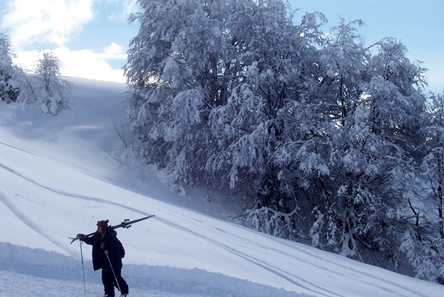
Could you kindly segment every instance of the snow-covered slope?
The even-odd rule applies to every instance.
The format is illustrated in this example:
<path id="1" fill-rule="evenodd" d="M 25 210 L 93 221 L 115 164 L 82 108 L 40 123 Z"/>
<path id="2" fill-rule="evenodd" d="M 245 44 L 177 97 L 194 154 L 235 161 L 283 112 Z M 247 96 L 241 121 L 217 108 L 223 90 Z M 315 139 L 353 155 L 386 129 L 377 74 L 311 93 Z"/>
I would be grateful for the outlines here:
<path id="1" fill-rule="evenodd" d="M 82 245 L 88 290 L 84 294 L 79 242 L 70 245 L 69 236 L 94 231 L 97 220 L 109 219 L 111 224 L 118 224 L 124 219 L 134 219 L 151 214 L 156 216 L 127 230 L 117 230 L 126 250 L 123 275 L 129 283 L 132 296 L 370 296 L 444 296 L 444 287 L 415 279 L 354 261 L 300 244 L 271 237 L 245 228 L 222 219 L 229 211 L 230 202 L 219 199 L 209 202 L 204 195 L 197 191 L 186 196 L 179 196 L 169 190 L 162 175 L 133 163 L 130 148 L 126 150 L 120 136 L 127 138 L 129 133 L 121 128 L 125 106 L 121 102 L 126 87 L 121 84 L 75 79 L 71 78 L 73 109 L 56 117 L 41 114 L 33 110 L 23 111 L 16 106 L 0 103 L 0 210 L 2 225 L 0 240 L 0 296 L 100 296 L 101 289 L 99 274 L 92 271 L 90 246 Z M 205 213 L 220 214 L 211 216 Z"/>

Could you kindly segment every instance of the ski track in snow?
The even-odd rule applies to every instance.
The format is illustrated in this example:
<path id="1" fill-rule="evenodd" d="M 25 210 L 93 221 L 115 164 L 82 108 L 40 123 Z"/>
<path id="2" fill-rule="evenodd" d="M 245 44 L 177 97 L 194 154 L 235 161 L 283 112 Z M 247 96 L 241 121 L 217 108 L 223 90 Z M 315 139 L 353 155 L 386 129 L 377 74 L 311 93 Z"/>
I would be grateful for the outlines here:
<path id="1" fill-rule="evenodd" d="M 343 296 L 327 290 L 322 287 L 313 283 L 306 279 L 288 272 L 233 248 L 199 233 L 159 217 L 154 217 L 154 219 L 166 225 L 204 240 L 227 251 L 232 254 L 284 279 L 289 282 L 297 286 L 312 292 L 320 296 Z M 145 216 L 149 216 L 151 214 L 123 204 L 109 201 L 99 198 L 75 194 L 51 188 L 39 183 L 0 163 L 1 168 L 25 180 L 46 190 L 63 196 L 102 203 L 120 207 Z M 0 201 L 24 223 L 60 248 L 70 254 L 64 247 L 66 245 L 47 234 L 28 218 L 23 214 L 11 203 L 4 196 L 0 194 Z M 338 272 L 315 264 L 280 250 L 268 246 L 258 245 L 262 247 L 295 259 L 306 264 L 325 270 L 333 274 L 338 274 Z M 385 282 L 404 290 L 406 290 L 402 285 L 379 278 L 374 275 L 369 274 L 356 270 L 351 271 L 365 275 L 376 280 Z M 34 154 L 7 144 L 0 142 L 0 144 L 35 156 Z M 409 290 L 410 293 L 414 293 L 418 296 L 426 297 L 426 295 Z M 245 241 L 247 239 L 234 234 L 230 234 Z M 332 263 L 347 269 L 351 268 L 336 263 Z M 299 249 L 299 251 L 307 254 L 313 257 L 315 255 L 311 255 L 305 251 Z M 358 279 L 359 276 L 347 275 L 351 278 Z M 364 281 L 361 279 L 358 280 L 372 285 L 374 283 Z M 226 231 L 213 227 L 221 232 L 226 232 Z M 257 246 L 259 243 L 249 241 Z M 109 182 L 99 179 L 102 182 L 107 183 Z M 380 287 L 383 291 L 388 289 Z M 296 248 L 294 245 L 290 247 Z M 72 253 L 71 256 L 76 257 Z"/>
<path id="2" fill-rule="evenodd" d="M 265 262 L 250 256 L 221 243 L 200 234 L 191 230 L 170 222 L 161 218 L 154 217 L 159 221 L 176 229 L 183 231 L 187 233 L 205 240 L 241 258 L 254 264 L 259 267 L 268 271 L 282 278 L 295 285 L 311 291 L 315 293 L 320 294 L 324 296 L 342 296 L 329 291 L 326 292 L 334 295 L 328 295 L 321 291 L 325 291 L 322 287 L 313 284 L 307 280 L 291 274 L 291 273 L 284 271 Z M 305 285 L 302 284 L 305 283 L 312 285 L 316 290 Z M 300 280 L 301 282 L 295 281 L 292 277 Z M 241 238 L 244 240 L 246 238 Z"/>
<path id="3" fill-rule="evenodd" d="M 33 156 L 38 156 L 30 152 L 17 147 L 11 145 L 0 141 L 0 145 L 3 145 L 11 148 L 25 153 Z"/>
<path id="4" fill-rule="evenodd" d="M 382 281 L 397 287 L 401 289 L 406 290 L 419 296 L 429 297 L 420 292 L 407 289 L 399 284 L 391 281 L 363 271 L 361 270 L 354 269 L 348 266 L 342 265 L 340 263 L 336 262 L 329 261 L 328 259 L 321 259 L 325 262 L 330 263 L 356 273 L 357 275 L 348 274 L 347 277 L 353 279 L 375 286 L 375 284 L 369 281 L 365 281 L 361 278 L 359 278 L 359 274 L 367 276 L 375 280 Z M 281 250 L 276 249 L 271 247 L 263 247 L 278 253 L 295 259 L 300 262 L 311 265 L 319 269 L 325 270 L 332 274 L 339 274 L 339 273 L 324 266 L 317 265 L 300 257 L 296 257 L 295 255 L 287 253 Z M 318 256 L 316 256 L 306 251 L 301 249 L 294 245 L 290 247 L 302 253 L 306 254 L 314 258 Z M 383 290 L 387 291 L 394 294 L 394 291 L 386 290 L 388 289 L 378 286 Z M 290 245 L 287 243 L 281 243 L 285 245 Z M 263 246 L 257 243 L 258 246 Z M 344 276 L 344 274 L 340 274 L 341 275 Z"/>

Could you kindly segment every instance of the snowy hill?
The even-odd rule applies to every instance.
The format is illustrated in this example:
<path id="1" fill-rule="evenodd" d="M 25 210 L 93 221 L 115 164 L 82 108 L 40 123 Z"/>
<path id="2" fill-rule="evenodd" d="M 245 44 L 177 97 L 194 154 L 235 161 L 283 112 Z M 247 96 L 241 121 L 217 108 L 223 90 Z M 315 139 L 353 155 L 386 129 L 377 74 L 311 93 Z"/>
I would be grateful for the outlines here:
<path id="1" fill-rule="evenodd" d="M 69 236 L 94 231 L 97 220 L 108 219 L 114 225 L 127 218 L 133 219 L 152 214 L 157 215 L 126 230 L 117 230 L 126 250 L 122 274 L 130 286 L 130 296 L 374 296 L 444 296 L 444 286 L 422 281 L 354 261 L 300 244 L 271 237 L 242 227 L 223 219 L 230 214 L 230 202 L 219 199 L 207 203 L 205 194 L 197 191 L 182 197 L 170 191 L 163 176 L 153 170 L 144 170 L 130 161 L 131 149 L 126 150 L 117 130 L 125 138 L 129 133 L 121 129 L 125 107 L 121 102 L 126 87 L 121 84 L 71 78 L 73 109 L 56 117 L 41 114 L 34 110 L 23 111 L 17 106 L 0 102 L 0 210 L 3 226 L 0 239 L 0 296 L 101 296 L 102 290 L 98 272 L 92 271 L 90 246 L 82 245 L 87 285 L 84 293 L 79 242 L 70 245 Z"/>

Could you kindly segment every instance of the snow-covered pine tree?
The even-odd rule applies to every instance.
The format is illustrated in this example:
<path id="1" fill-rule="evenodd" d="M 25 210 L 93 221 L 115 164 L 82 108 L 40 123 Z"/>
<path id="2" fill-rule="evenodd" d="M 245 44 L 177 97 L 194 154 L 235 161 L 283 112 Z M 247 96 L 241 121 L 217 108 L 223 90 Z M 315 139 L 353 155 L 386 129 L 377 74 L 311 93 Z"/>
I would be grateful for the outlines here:
<path id="1" fill-rule="evenodd" d="M 35 93 L 37 96 L 37 102 L 40 106 L 41 111 L 44 113 L 49 114 L 54 116 L 60 113 L 61 111 L 69 109 L 71 102 L 68 97 L 70 90 L 70 86 L 68 82 L 60 78 L 59 60 L 53 53 L 52 51 L 42 51 L 42 57 L 38 62 L 35 69 L 35 76 L 38 82 L 39 82 Z"/>
<path id="2" fill-rule="evenodd" d="M 15 73 L 15 69 L 12 62 L 12 58 L 10 50 L 10 42 L 9 37 L 0 32 L 0 100 L 8 103 L 16 101 L 19 94 L 19 89 L 13 84 L 12 79 Z"/>

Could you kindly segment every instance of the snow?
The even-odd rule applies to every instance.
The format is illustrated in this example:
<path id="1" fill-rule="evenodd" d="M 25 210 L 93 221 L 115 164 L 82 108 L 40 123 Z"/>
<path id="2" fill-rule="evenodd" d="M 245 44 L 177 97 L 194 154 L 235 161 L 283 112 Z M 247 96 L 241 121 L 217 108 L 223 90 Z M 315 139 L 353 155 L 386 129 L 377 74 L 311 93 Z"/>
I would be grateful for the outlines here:
<path id="1" fill-rule="evenodd" d="M 124 219 L 135 219 L 152 214 L 156 216 L 126 229 L 118 229 L 118 235 L 126 250 L 122 275 L 130 285 L 130 296 L 255 296 L 444 296 L 444 287 L 361 263 L 302 244 L 276 238 L 239 226 L 234 220 L 236 202 L 227 197 L 213 195 L 209 201 L 204 191 L 190 190 L 186 196 L 177 194 L 168 189 L 164 175 L 148 166 L 144 167 L 133 160 L 131 146 L 127 151 L 115 128 L 129 138 L 129 132 L 119 124 L 124 121 L 125 104 L 120 103 L 126 90 L 124 84 L 69 78 L 72 85 L 73 108 L 55 117 L 42 114 L 32 109 L 24 111 L 18 106 L 0 102 L 0 211 L 3 224 L 0 240 L 0 296 L 103 296 L 99 273 L 92 270 L 90 246 L 82 245 L 86 278 L 86 292 L 84 292 L 79 242 L 70 243 L 68 237 L 95 231 L 95 225 L 98 220 L 109 219 L 111 224 L 118 224 Z"/>

